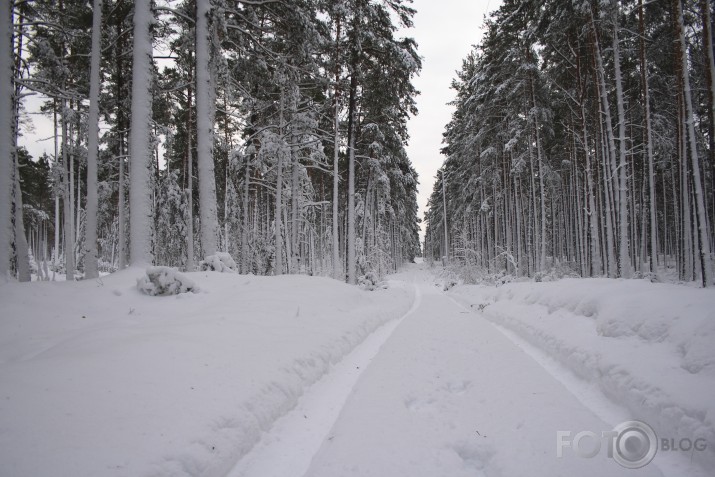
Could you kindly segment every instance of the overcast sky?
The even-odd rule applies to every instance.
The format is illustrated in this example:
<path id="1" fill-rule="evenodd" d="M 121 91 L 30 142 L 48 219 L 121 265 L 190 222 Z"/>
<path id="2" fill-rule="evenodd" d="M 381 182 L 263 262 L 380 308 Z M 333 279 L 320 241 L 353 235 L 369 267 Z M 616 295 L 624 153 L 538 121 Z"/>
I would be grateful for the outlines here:
<path id="1" fill-rule="evenodd" d="M 420 182 L 418 200 L 420 208 L 419 217 L 423 218 L 428 198 L 431 193 L 436 173 L 443 160 L 440 154 L 442 135 L 445 126 L 451 118 L 452 108 L 446 104 L 454 99 L 454 91 L 450 89 L 450 85 L 462 63 L 474 44 L 479 43 L 483 32 L 484 16 L 499 7 L 501 0 L 413 0 L 413 6 L 417 11 L 414 28 L 405 33 L 415 38 L 419 47 L 419 52 L 423 59 L 423 71 L 415 83 L 421 94 L 417 99 L 419 114 L 409 121 L 410 143 L 408 149 L 409 156 L 418 174 Z"/>

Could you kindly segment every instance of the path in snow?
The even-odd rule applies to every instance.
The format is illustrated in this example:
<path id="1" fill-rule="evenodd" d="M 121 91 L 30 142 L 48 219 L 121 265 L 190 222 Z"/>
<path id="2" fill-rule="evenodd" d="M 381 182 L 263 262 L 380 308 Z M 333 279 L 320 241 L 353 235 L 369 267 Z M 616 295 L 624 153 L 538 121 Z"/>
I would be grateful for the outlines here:
<path id="1" fill-rule="evenodd" d="M 606 443 L 594 458 L 584 459 L 565 447 L 562 459 L 556 456 L 557 431 L 592 431 L 598 434 L 614 429 L 601 412 L 605 405 L 597 396 L 586 399 L 565 382 L 560 369 L 550 369 L 533 353 L 485 319 L 458 304 L 442 292 L 427 269 L 417 266 L 394 278 L 411 284 L 417 289 L 415 304 L 407 315 L 379 329 L 305 394 L 294 411 L 283 417 L 229 475 L 233 477 L 303 476 L 318 477 L 353 476 L 392 476 L 396 477 L 558 475 L 601 476 L 664 475 L 652 464 L 640 470 L 627 470 L 606 456 Z"/>
<path id="2" fill-rule="evenodd" d="M 374 332 L 362 343 L 332 368 L 332 370 L 316 383 L 302 396 L 294 409 L 277 421 L 254 449 L 240 461 L 230 473 L 228 477 L 271 477 L 304 475 L 310 464 L 312 457 L 318 450 L 330 431 L 347 399 L 361 375 L 400 323 L 419 308 L 421 301 L 421 290 L 414 285 L 415 295 L 414 303 L 408 312 L 400 318 L 387 323 Z"/>

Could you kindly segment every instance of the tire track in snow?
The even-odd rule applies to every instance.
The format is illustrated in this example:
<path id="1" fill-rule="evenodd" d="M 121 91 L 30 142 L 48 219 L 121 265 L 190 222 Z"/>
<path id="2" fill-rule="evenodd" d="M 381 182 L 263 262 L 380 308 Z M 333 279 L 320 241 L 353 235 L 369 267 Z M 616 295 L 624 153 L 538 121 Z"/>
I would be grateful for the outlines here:
<path id="1" fill-rule="evenodd" d="M 578 376 L 546 351 L 531 343 L 515 331 L 497 322 L 492 318 L 488 318 L 490 312 L 484 311 L 485 316 L 481 317 L 513 343 L 567 389 L 581 403 L 604 422 L 615 427 L 619 423 L 633 419 L 633 414 L 623 406 L 611 400 L 598 388 L 598 384 L 586 381 Z M 681 477 L 685 475 L 692 477 L 706 477 L 710 474 L 691 462 L 687 453 L 667 452 L 659 452 L 651 465 L 657 467 L 665 477 Z M 474 313 L 473 309 L 468 308 L 453 297 L 445 293 L 449 299 L 467 312 Z M 587 431 L 607 431 L 611 429 L 579 429 Z"/>
<path id="2" fill-rule="evenodd" d="M 361 375 L 398 326 L 418 309 L 422 301 L 422 293 L 418 285 L 412 285 L 415 295 L 414 301 L 410 309 L 402 316 L 383 325 L 371 334 L 359 345 L 339 362 L 333 366 L 332 370 L 311 386 L 299 400 L 295 408 L 277 420 L 268 432 L 263 435 L 259 443 L 235 465 L 226 477 L 292 477 L 305 475 L 313 458 L 330 432 L 342 409 Z"/>

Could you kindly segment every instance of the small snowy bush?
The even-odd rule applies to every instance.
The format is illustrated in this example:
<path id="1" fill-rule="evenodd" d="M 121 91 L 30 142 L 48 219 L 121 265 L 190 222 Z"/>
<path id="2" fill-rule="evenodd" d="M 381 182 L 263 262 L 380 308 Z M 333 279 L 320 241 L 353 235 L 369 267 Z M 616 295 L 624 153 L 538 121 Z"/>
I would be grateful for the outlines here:
<path id="1" fill-rule="evenodd" d="M 230 254 L 223 252 L 216 252 L 218 253 L 206 257 L 199 265 L 201 271 L 215 271 L 223 273 L 235 273 L 238 271 L 238 267 Z"/>
<path id="2" fill-rule="evenodd" d="M 367 274 L 363 275 L 358 278 L 358 285 L 362 288 L 370 291 L 374 290 L 378 288 L 384 288 L 384 284 L 380 281 L 378 275 L 372 272 L 368 272 Z"/>
<path id="3" fill-rule="evenodd" d="M 152 296 L 164 296 L 190 292 L 197 292 L 198 288 L 192 280 L 179 272 L 174 268 L 162 266 L 147 267 L 146 276 L 142 277 L 137 280 L 137 288 L 143 293 Z"/>

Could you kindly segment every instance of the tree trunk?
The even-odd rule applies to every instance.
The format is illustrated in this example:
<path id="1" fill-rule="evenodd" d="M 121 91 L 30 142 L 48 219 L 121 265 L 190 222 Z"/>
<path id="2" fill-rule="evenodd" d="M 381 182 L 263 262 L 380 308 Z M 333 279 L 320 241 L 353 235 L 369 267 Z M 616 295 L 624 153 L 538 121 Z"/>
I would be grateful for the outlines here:
<path id="1" fill-rule="evenodd" d="M 701 176 L 700 165 L 694 122 L 694 117 L 688 63 L 688 53 L 684 35 L 682 4 L 680 0 L 674 0 L 675 11 L 677 15 L 677 26 L 678 46 L 680 50 L 681 70 L 685 108 L 686 132 L 689 144 L 694 187 L 696 214 L 699 236 L 699 250 L 701 266 L 702 286 L 707 287 L 713 284 L 712 275 L 712 264 L 710 238 L 707 228 L 708 221 L 705 206 L 705 201 Z"/>
<path id="2" fill-rule="evenodd" d="M 344 279 L 340 260 L 339 239 L 339 132 L 339 124 L 340 102 L 339 97 L 340 91 L 339 86 L 340 78 L 339 59 L 340 57 L 339 46 L 341 27 L 340 18 L 336 18 L 336 41 L 335 64 L 334 116 L 333 167 L 332 220 L 332 245 L 333 277 L 336 279 Z"/>
<path id="3" fill-rule="evenodd" d="M 152 244 L 152 196 L 150 170 L 152 159 L 151 131 L 152 127 L 152 88 L 153 56 L 151 27 L 153 19 L 150 0 L 135 0 L 134 5 L 133 27 L 134 31 L 133 48 L 133 71 L 131 104 L 130 157 L 131 164 L 130 173 L 130 259 L 133 266 L 149 266 L 153 263 Z"/>
<path id="4" fill-rule="evenodd" d="M 357 105 L 358 83 L 361 43 L 361 0 L 357 0 L 353 20 L 353 36 L 351 48 L 351 76 L 348 109 L 348 192 L 347 229 L 346 235 L 347 247 L 347 283 L 352 284 L 357 284 L 356 269 L 355 190 L 355 153 L 357 129 Z"/>
<path id="5" fill-rule="evenodd" d="M 212 38 L 210 22 L 212 7 L 210 0 L 197 1 L 196 20 L 196 100 L 197 122 L 197 155 L 199 179 L 199 191 L 201 234 L 201 241 L 203 257 L 217 253 L 217 240 L 219 233 L 213 153 L 215 105 L 215 87 L 213 63 L 211 59 Z"/>
<path id="6" fill-rule="evenodd" d="M 14 71 L 13 64 L 12 17 L 12 0 L 0 0 L 0 195 L 0 283 L 5 282 L 9 279 L 10 269 L 11 244 L 13 239 L 12 218 L 12 196 L 13 152 L 12 148 L 13 140 L 14 93 L 13 82 Z"/>
<path id="7" fill-rule="evenodd" d="M 68 135 L 66 113 L 66 100 L 61 100 L 62 111 L 61 115 L 62 139 L 63 184 L 64 186 L 63 207 L 64 217 L 64 246 L 65 266 L 66 280 L 74 280 L 75 265 L 74 258 L 74 228 L 72 223 L 73 211 L 73 193 L 71 167 L 70 163 L 71 159 L 68 152 Z"/>
<path id="8" fill-rule="evenodd" d="M 127 255 L 126 232 L 126 175 L 125 170 L 127 150 L 125 130 L 128 128 L 124 109 L 118 106 L 117 110 L 118 146 L 117 148 L 119 161 L 118 172 L 118 238 L 117 252 L 118 256 L 118 270 L 122 270 L 126 267 Z M 125 43 L 121 36 L 122 28 L 122 23 L 116 25 L 116 34 L 120 36 L 118 43 L 114 46 L 115 52 L 115 66 L 117 73 L 117 78 L 115 90 L 116 97 L 122 97 L 124 93 L 125 76 L 124 75 L 125 64 L 123 58 Z"/>
<path id="9" fill-rule="evenodd" d="M 356 284 L 356 259 L 355 200 L 355 152 L 356 116 L 357 74 L 354 70 L 351 77 L 349 105 L 348 144 L 348 195 L 347 228 L 346 236 L 347 244 L 347 283 L 352 284 Z"/>
<path id="10" fill-rule="evenodd" d="M 15 238 L 16 260 L 18 281 L 23 282 L 29 282 L 31 278 L 29 263 L 29 255 L 27 239 L 25 233 L 23 211 L 23 205 L 20 181 L 20 169 L 17 154 L 14 154 L 15 159 L 14 178 L 14 186 Z"/>
<path id="11" fill-rule="evenodd" d="M 54 191 L 54 205 L 55 209 L 54 224 L 54 242 L 53 265 L 53 276 L 52 280 L 54 281 L 56 271 L 59 264 L 60 246 L 60 202 L 61 192 L 60 188 L 61 182 L 58 176 L 55 176 Z M 54 162 L 55 166 L 58 171 L 60 166 L 59 155 L 59 138 L 57 130 L 57 100 L 53 99 L 53 125 L 54 147 Z"/>
<path id="12" fill-rule="evenodd" d="M 245 176 L 244 181 L 243 212 L 243 221 L 241 235 L 241 272 L 245 274 L 249 273 L 250 262 L 249 257 L 248 230 L 249 225 L 250 181 L 250 156 L 246 156 Z"/>
<path id="13" fill-rule="evenodd" d="M 643 93 L 643 97 L 645 112 L 645 137 L 648 168 L 649 193 L 650 253 L 650 268 L 651 272 L 656 272 L 658 263 L 656 208 L 655 185 L 656 180 L 654 171 L 651 116 L 650 105 L 650 93 L 649 89 L 645 42 L 645 29 L 643 0 L 639 0 L 639 30 L 640 36 L 639 43 L 641 70 L 641 86 Z"/>
<path id="14" fill-rule="evenodd" d="M 296 120 L 298 104 L 299 89 L 297 85 L 291 85 L 291 125 L 290 144 L 291 166 L 291 218 L 290 241 L 290 273 L 296 274 L 300 272 L 300 261 L 299 230 L 300 226 L 299 207 L 301 191 L 300 182 L 300 167 L 298 149 L 296 143 L 298 139 L 296 132 Z"/>
<path id="15" fill-rule="evenodd" d="M 592 10 L 591 15 L 591 24 L 597 73 L 596 74 L 603 117 L 602 126 L 607 140 L 608 150 L 603 152 L 606 159 L 605 163 L 612 166 L 606 170 L 604 176 L 604 185 L 607 189 L 613 180 L 612 175 L 616 172 L 613 163 L 617 155 L 615 140 L 613 136 L 613 126 L 608 97 L 605 83 L 606 78 L 600 44 L 594 18 L 594 14 Z M 608 269 L 611 277 L 614 265 L 612 256 L 615 255 L 614 245 L 610 239 L 608 246 L 609 260 Z M 606 198 L 608 215 L 607 220 L 613 219 L 610 209 L 610 202 L 609 195 L 607 190 Z M 614 187 L 613 192 L 613 202 L 621 203 L 620 192 L 619 194 Z M 622 239 L 625 236 L 627 242 L 627 236 L 626 229 L 620 229 L 623 233 L 620 234 Z M 619 273 L 623 272 L 623 263 L 620 263 Z"/>
<path id="16" fill-rule="evenodd" d="M 710 145 L 709 143 L 711 167 L 715 170 L 715 52 L 713 42 L 712 17 L 711 8 L 713 3 L 706 0 L 700 0 L 700 4 L 703 28 L 703 43 L 706 59 L 706 74 L 708 93 L 708 102 L 711 115 L 710 120 L 709 129 Z M 715 173 L 712 179 L 715 182 Z"/>
<path id="17" fill-rule="evenodd" d="M 93 15 L 89 105 L 88 132 L 87 184 L 86 223 L 86 234 L 85 277 L 89 279 L 98 278 L 97 218 L 98 206 L 97 175 L 98 143 L 99 123 L 100 68 L 101 46 L 101 30 L 102 0 L 94 0 Z"/>
<path id="18" fill-rule="evenodd" d="M 619 31 L 618 2 L 614 0 L 612 4 L 614 9 L 613 16 L 613 47 L 616 93 L 616 99 L 618 119 L 619 143 L 619 192 L 618 196 L 619 218 L 619 273 L 621 277 L 630 278 L 632 274 L 628 235 L 629 229 L 628 204 L 627 166 L 626 151 L 626 135 L 624 101 L 620 60 Z"/>
<path id="19" fill-rule="evenodd" d="M 279 275 L 283 274 L 283 268 L 282 215 L 283 175 L 283 147 L 278 152 L 276 171 L 275 219 L 275 275 Z M 282 139 L 284 131 L 284 85 L 281 83 L 279 121 L 279 133 Z"/>
<path id="20" fill-rule="evenodd" d="M 449 263 L 449 232 L 447 218 L 447 212 L 446 189 L 446 179 L 444 169 L 441 171 L 442 185 L 443 218 L 444 238 L 444 263 L 445 265 Z"/>
<path id="21" fill-rule="evenodd" d="M 185 267 L 187 271 L 194 271 L 195 267 L 194 258 L 194 227 L 193 204 L 193 147 L 192 140 L 193 132 L 192 128 L 193 124 L 192 117 L 192 88 L 189 86 L 187 96 L 188 100 L 187 113 L 188 111 L 187 126 L 187 175 L 186 202 L 186 215 L 187 235 L 186 239 L 187 253 L 186 263 Z"/>

